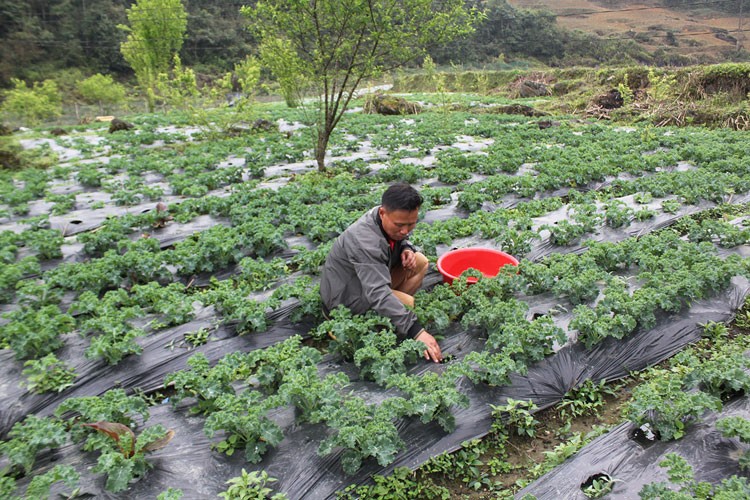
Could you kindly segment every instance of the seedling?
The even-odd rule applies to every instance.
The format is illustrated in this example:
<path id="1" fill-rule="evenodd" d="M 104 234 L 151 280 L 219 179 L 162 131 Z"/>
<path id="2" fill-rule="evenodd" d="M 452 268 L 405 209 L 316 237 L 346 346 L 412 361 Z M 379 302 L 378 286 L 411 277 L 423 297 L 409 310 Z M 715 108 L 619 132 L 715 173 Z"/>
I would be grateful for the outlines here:
<path id="1" fill-rule="evenodd" d="M 665 213 L 674 214 L 678 211 L 681 205 L 679 201 L 672 199 L 662 201 L 661 206 L 662 209 Z"/>
<path id="2" fill-rule="evenodd" d="M 719 340 L 727 337 L 728 333 L 728 328 L 726 324 L 717 322 L 710 321 L 703 324 L 699 324 L 703 329 L 702 334 L 701 332 L 702 337 L 708 338 L 714 341 L 718 341 Z"/>
<path id="3" fill-rule="evenodd" d="M 600 473 L 592 476 L 581 485 L 581 490 L 587 498 L 594 499 L 603 497 L 611 492 L 616 481 L 608 475 L 604 473 Z"/>
<path id="4" fill-rule="evenodd" d="M 557 406 L 563 419 L 567 420 L 589 414 L 598 414 L 599 410 L 606 404 L 605 396 L 616 396 L 619 387 L 608 387 L 606 379 L 595 382 L 591 379 L 587 379 L 577 388 L 569 390 Z"/>
<path id="5" fill-rule="evenodd" d="M 692 466 L 681 456 L 674 453 L 668 453 L 665 458 L 658 464 L 662 467 L 668 468 L 669 483 L 651 483 L 644 486 L 639 493 L 640 498 L 644 500 L 654 500 L 668 498 L 725 498 L 729 499 L 746 498 L 750 495 L 750 486 L 746 478 L 734 475 L 723 480 L 718 484 L 714 485 L 708 482 L 695 480 Z M 673 485 L 679 488 L 676 493 Z"/>
<path id="6" fill-rule="evenodd" d="M 206 328 L 200 328 L 198 330 L 184 334 L 184 341 L 194 348 L 206 344 L 210 339 L 211 331 Z"/>
<path id="7" fill-rule="evenodd" d="M 508 398 L 506 405 L 490 405 L 493 412 L 493 422 L 492 427 L 494 431 L 501 433 L 505 433 L 505 427 L 502 423 L 501 418 L 507 415 L 507 427 L 515 427 L 517 435 L 525 435 L 533 438 L 536 434 L 536 428 L 539 424 L 532 413 L 539 409 L 531 400 L 527 401 L 521 401 Z"/>
<path id="8" fill-rule="evenodd" d="M 253 471 L 249 473 L 243 468 L 240 476 L 228 480 L 226 484 L 230 485 L 228 489 L 218 495 L 225 500 L 250 499 L 257 499 L 284 500 L 288 498 L 284 493 L 276 493 L 272 495 L 273 491 L 268 485 L 278 480 L 269 476 L 267 472 L 263 471 Z"/>
<path id="9" fill-rule="evenodd" d="M 27 387 L 30 391 L 40 394 L 46 392 L 60 392 L 72 385 L 76 377 L 75 371 L 51 353 L 37 360 L 29 360 L 24 363 L 23 375 L 27 378 Z"/>

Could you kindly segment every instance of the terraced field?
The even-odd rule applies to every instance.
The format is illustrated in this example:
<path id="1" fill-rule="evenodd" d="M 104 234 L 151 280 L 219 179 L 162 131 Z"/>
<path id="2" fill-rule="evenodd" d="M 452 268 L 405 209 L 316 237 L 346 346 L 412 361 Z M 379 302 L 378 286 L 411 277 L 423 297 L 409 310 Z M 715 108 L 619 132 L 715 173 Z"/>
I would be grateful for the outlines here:
<path id="1" fill-rule="evenodd" d="M 690 9 L 679 10 L 660 7 L 654 2 L 616 2 L 601 2 L 585 0 L 565 0 L 550 2 L 535 0 L 512 0 L 508 3 L 515 7 L 546 9 L 558 15 L 558 24 L 565 28 L 596 34 L 605 38 L 634 39 L 650 52 L 662 48 L 684 55 L 699 57 L 715 57 L 742 46 L 747 47 L 747 35 L 741 18 L 712 10 L 710 1 L 703 4 L 693 3 Z"/>

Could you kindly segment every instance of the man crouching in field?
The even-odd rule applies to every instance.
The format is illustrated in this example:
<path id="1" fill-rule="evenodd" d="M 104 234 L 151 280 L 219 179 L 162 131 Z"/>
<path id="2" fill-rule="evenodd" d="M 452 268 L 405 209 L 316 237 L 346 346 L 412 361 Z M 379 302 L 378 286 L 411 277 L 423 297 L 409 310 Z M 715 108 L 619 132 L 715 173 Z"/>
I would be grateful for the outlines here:
<path id="1" fill-rule="evenodd" d="M 320 293 L 326 315 L 337 306 L 343 304 L 356 314 L 362 314 L 370 309 L 390 319 L 395 326 L 399 339 L 413 338 L 426 344 L 425 358 L 437 362 L 442 361 L 442 353 L 437 341 L 422 327 L 413 311 L 405 306 L 414 307 L 414 295 L 421 285 L 428 268 L 428 260 L 406 238 L 416 225 L 423 198 L 417 190 L 405 183 L 392 184 L 383 194 L 380 205 L 370 210 L 348 228 L 336 239 L 323 267 Z"/>

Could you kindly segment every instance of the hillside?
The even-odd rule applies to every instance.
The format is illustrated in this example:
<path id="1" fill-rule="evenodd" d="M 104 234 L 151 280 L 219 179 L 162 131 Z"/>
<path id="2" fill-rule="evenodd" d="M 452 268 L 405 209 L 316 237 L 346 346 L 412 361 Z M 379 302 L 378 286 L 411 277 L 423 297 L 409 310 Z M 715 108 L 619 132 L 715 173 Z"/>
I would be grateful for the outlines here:
<path id="1" fill-rule="evenodd" d="M 698 59 L 714 60 L 729 56 L 739 48 L 747 49 L 748 39 L 744 27 L 749 23 L 741 21 L 739 16 L 713 11 L 704 7 L 697 9 L 672 9 L 656 6 L 662 2 L 602 2 L 583 0 L 542 1 L 538 0 L 511 0 L 507 3 L 517 8 L 546 9 L 556 14 L 558 23 L 561 27 L 595 34 L 607 38 L 634 39 L 651 52 L 662 48 L 674 53 Z"/>

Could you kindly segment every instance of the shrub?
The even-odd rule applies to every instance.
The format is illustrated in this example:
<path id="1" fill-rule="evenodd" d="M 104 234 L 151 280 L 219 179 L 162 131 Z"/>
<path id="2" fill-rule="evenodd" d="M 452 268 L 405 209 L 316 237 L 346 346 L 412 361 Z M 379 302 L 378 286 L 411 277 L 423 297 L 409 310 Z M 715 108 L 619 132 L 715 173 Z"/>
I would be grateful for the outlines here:
<path id="1" fill-rule="evenodd" d="M 77 83 L 77 89 L 83 100 L 91 104 L 97 104 L 103 114 L 106 105 L 116 105 L 122 103 L 125 98 L 125 90 L 123 86 L 113 80 L 110 75 L 103 75 L 99 73 Z"/>
<path id="2" fill-rule="evenodd" d="M 157 76 L 156 87 L 160 96 L 165 102 L 168 105 L 178 109 L 190 109 L 191 104 L 200 94 L 198 87 L 195 72 L 190 68 L 184 67 L 179 56 L 175 54 L 173 58 L 173 65 L 171 73 L 161 73 Z"/>
<path id="3" fill-rule="evenodd" d="M 281 93 L 288 107 L 295 108 L 300 104 L 302 93 L 307 83 L 302 64 L 293 50 L 290 40 L 275 38 L 264 39 L 260 47 L 261 62 L 268 68 L 279 83 Z"/>
<path id="4" fill-rule="evenodd" d="M 62 108 L 61 97 L 56 83 L 49 79 L 41 83 L 37 82 L 30 89 L 25 82 L 19 79 L 12 79 L 14 88 L 6 92 L 5 99 L 0 108 L 0 112 L 10 120 L 24 123 L 28 125 L 36 125 L 47 119 L 58 117 L 62 114 Z"/>

